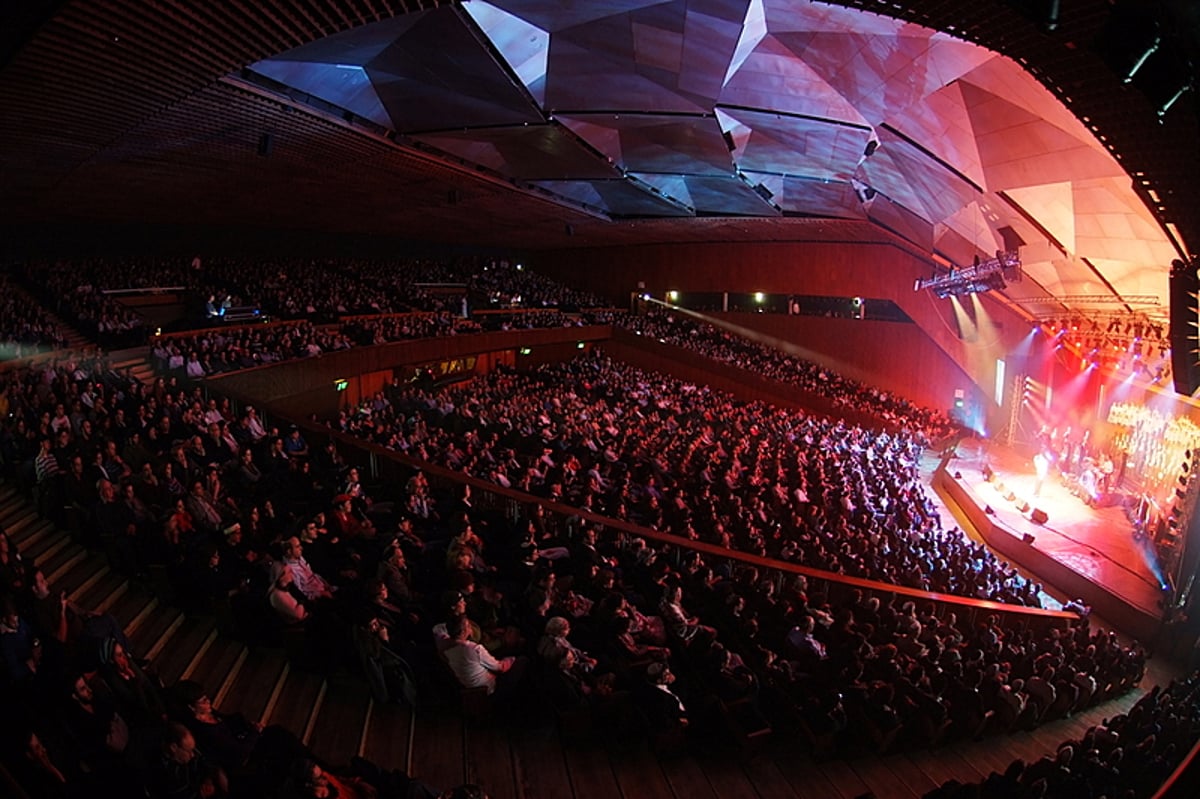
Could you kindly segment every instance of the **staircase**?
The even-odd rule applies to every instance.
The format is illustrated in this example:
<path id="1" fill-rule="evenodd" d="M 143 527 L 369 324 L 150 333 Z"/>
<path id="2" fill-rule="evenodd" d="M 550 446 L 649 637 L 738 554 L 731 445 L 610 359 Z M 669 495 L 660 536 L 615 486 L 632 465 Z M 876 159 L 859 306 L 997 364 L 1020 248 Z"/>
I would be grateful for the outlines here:
<path id="1" fill-rule="evenodd" d="M 167 687 L 184 678 L 198 681 L 221 710 L 243 713 L 247 719 L 267 725 L 278 724 L 292 732 L 328 764 L 345 764 L 355 755 L 365 755 L 385 769 L 400 768 L 410 773 L 412 710 L 392 705 L 377 706 L 359 675 L 339 675 L 328 678 L 290 664 L 282 649 L 247 645 L 222 632 L 214 616 L 188 615 L 158 599 L 148 588 L 112 570 L 104 554 L 87 550 L 67 532 L 38 517 L 34 506 L 12 483 L 0 484 L 0 524 L 24 559 L 42 570 L 53 592 L 65 590 L 70 600 L 82 609 L 111 613 L 123 627 L 136 655 L 150 660 L 150 668 Z"/>
<path id="2" fill-rule="evenodd" d="M 156 377 L 150 357 L 150 348 L 149 345 L 111 352 L 110 357 L 113 368 L 119 372 L 128 373 L 146 385 L 151 385 L 155 382 Z"/>
<path id="3" fill-rule="evenodd" d="M 61 331 L 66 342 L 64 349 L 75 350 L 95 349 L 97 345 L 78 332 L 74 327 L 66 322 L 16 281 L 11 279 L 7 285 L 7 289 L 14 293 L 23 295 L 28 301 L 41 307 L 44 314 L 53 322 L 56 329 Z"/>

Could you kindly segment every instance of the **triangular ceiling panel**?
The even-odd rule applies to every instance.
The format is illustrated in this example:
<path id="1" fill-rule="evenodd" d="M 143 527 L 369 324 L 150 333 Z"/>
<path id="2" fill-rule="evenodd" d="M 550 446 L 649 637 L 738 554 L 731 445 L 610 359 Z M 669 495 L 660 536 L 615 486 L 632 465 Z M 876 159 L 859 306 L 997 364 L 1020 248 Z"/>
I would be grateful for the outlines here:
<path id="1" fill-rule="evenodd" d="M 461 131 L 425 134 L 415 138 L 468 162 L 479 164 L 506 175 L 527 180 L 609 179 L 621 177 L 614 166 L 578 144 L 574 136 L 555 125 L 534 125 L 497 129 Z"/>
<path id="2" fill-rule="evenodd" d="M 483 0 L 473 0 L 464 4 L 464 8 L 499 52 L 538 103 L 544 102 L 544 91 L 548 60 L 550 33 L 527 21 Z"/>
<path id="3" fill-rule="evenodd" d="M 1060 182 L 1028 187 L 1010 188 L 1004 193 L 1029 215 L 1034 218 L 1061 244 L 1070 252 L 1076 252 L 1075 221 L 1075 208 L 1072 186 L 1069 182 Z"/>
<path id="4" fill-rule="evenodd" d="M 864 160 L 855 173 L 855 177 L 867 186 L 905 207 L 915 214 L 925 217 L 929 222 L 940 221 L 929 218 L 920 192 L 909 182 L 899 160 L 881 146 L 871 157 Z"/>
<path id="5" fill-rule="evenodd" d="M 725 80 L 726 84 L 734 73 L 741 68 L 745 61 L 753 52 L 768 33 L 763 0 L 752 0 L 748 5 L 739 40 L 726 72 Z"/>
<path id="6" fill-rule="evenodd" d="M 281 83 L 299 89 L 361 116 L 387 128 L 393 127 L 393 121 L 381 101 L 375 87 L 365 69 L 361 65 L 316 63 L 291 60 L 268 61 L 256 63 L 253 68 L 256 72 Z"/>
<path id="7" fill-rule="evenodd" d="M 704 113 L 704 106 L 655 80 L 632 70 L 627 62 L 614 61 L 583 45 L 552 36 L 551 42 L 545 104 L 549 110 L 556 113 L 571 111 L 599 109 L 688 113 Z"/>
<path id="8" fill-rule="evenodd" d="M 585 182 L 581 181 L 537 181 L 534 185 L 574 201 L 603 209 L 614 217 L 690 217 L 692 212 L 671 202 L 664 197 L 640 187 L 630 180 L 617 180 Z"/>
<path id="9" fill-rule="evenodd" d="M 582 138 L 629 171 L 700 174 L 733 174 L 732 158 L 715 118 L 622 114 L 583 117 L 567 116 L 557 118 Z M 620 146 L 617 151 L 603 149 L 611 141 L 611 137 L 589 138 L 596 127 L 618 131 Z"/>
<path id="10" fill-rule="evenodd" d="M 963 177 L 914 144 L 885 128 L 880 131 L 880 146 L 876 153 L 884 152 L 894 161 L 918 198 L 925 212 L 924 216 L 932 221 L 941 221 L 979 197 L 980 192 Z"/>
<path id="11" fill-rule="evenodd" d="M 290 60 L 320 63 L 363 66 L 381 53 L 428 15 L 442 12 L 433 10 L 402 15 L 323 38 L 282 53 L 270 60 Z"/>
<path id="12" fill-rule="evenodd" d="M 867 122 L 856 108 L 777 38 L 769 35 L 764 38 L 727 81 L 719 100 L 724 105 L 776 110 L 795 115 L 806 115 L 867 126 Z"/>
<path id="13" fill-rule="evenodd" d="M 1002 243 L 986 213 L 977 200 L 965 205 L 952 215 L 944 219 L 937 227 L 944 228 L 972 246 L 972 250 L 965 259 L 954 261 L 958 265 L 964 265 L 971 262 L 976 254 L 990 254 L 1001 248 Z"/>
<path id="14" fill-rule="evenodd" d="M 885 228 L 894 232 L 923 250 L 931 251 L 933 244 L 933 229 L 930 223 L 904 207 L 882 196 L 876 196 L 867 206 L 868 217 Z"/>
<path id="15" fill-rule="evenodd" d="M 720 108 L 721 117 L 736 121 L 749 135 L 734 136 L 735 147 L 734 156 L 739 168 L 747 171 L 776 172 L 792 175 L 832 179 L 840 176 L 843 180 L 854 171 L 864 152 L 871 135 L 870 130 L 831 123 L 806 117 L 736 108 Z"/>
<path id="16" fill-rule="evenodd" d="M 366 66 L 383 103 L 402 132 L 542 121 L 541 115 L 527 97 L 479 43 L 457 15 L 447 8 L 445 13 L 427 14 L 391 46 L 370 61 Z"/>
<path id="17" fill-rule="evenodd" d="M 660 5 L 669 5 L 678 0 L 587 0 L 583 3 L 576 0 L 492 0 L 493 4 L 543 30 L 553 34 L 610 17 L 627 14 L 632 11 Z"/>
<path id="18" fill-rule="evenodd" d="M 746 173 L 749 180 L 756 180 L 774 194 L 771 201 L 789 214 L 854 219 L 865 219 L 868 214 L 848 181 L 821 180 L 750 173 Z"/>
<path id="19" fill-rule="evenodd" d="M 1103 150 L 1087 127 L 1062 103 L 1030 74 L 1015 66 L 1013 61 L 997 56 L 983 62 L 977 67 L 962 76 L 963 81 L 983 90 L 1004 98 L 1080 140 L 1094 142 L 1096 147 Z"/>
<path id="20" fill-rule="evenodd" d="M 1100 177 L 1111 177 L 1122 173 L 1119 166 L 1102 150 L 1073 136 L 1026 109 L 982 89 L 965 80 L 961 84 L 961 91 L 976 134 L 976 142 L 989 189 L 996 191 L 1017 187 Z"/>
<path id="21" fill-rule="evenodd" d="M 638 174 L 637 178 L 657 189 L 665 195 L 694 208 L 697 214 L 725 216 L 751 216 L 778 215 L 778 210 L 765 198 L 744 182 L 733 176 L 718 176 Z"/>
<path id="22" fill-rule="evenodd" d="M 975 134 L 958 83 L 952 83 L 928 95 L 916 104 L 901 110 L 886 120 L 887 124 L 911 139 L 920 142 L 937 156 L 971 179 L 977 186 L 987 189 L 986 181 L 975 139 Z"/>

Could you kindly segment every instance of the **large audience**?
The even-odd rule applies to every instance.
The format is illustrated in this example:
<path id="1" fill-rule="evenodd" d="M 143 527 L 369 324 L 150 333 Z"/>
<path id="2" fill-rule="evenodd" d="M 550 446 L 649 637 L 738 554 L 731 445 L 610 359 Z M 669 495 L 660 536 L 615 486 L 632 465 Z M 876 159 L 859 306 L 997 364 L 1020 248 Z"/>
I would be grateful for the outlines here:
<path id="1" fill-rule="evenodd" d="M 1082 622 L 1072 629 L 1035 631 L 995 619 L 970 627 L 930 606 L 851 593 L 835 598 L 797 578 L 780 584 L 758 570 L 609 534 L 600 526 L 569 527 L 532 505 L 518 518 L 479 507 L 469 491 L 435 490 L 417 470 L 394 496 L 376 496 L 334 446 L 311 447 L 300 430 L 273 430 L 250 407 L 235 415 L 230 404 L 189 391 L 148 390 L 95 360 L 64 361 L 5 377 L 14 422 L 4 426 L 5 462 L 34 486 L 48 516 L 69 508 L 80 538 L 106 550 L 113 566 L 137 580 L 156 567 L 168 570 L 175 602 L 196 613 L 229 611 L 233 632 L 255 642 L 299 638 L 297 657 L 310 668 L 362 670 L 378 700 L 399 698 L 448 680 L 526 715 L 544 707 L 563 722 L 580 717 L 618 730 L 642 729 L 657 747 L 682 747 L 725 730 L 795 730 L 836 751 L 868 738 L 889 747 L 904 733 L 934 741 L 952 728 L 975 734 L 1037 723 L 1126 690 L 1140 679 L 1144 655 Z M 4 616 L 0 642 L 8 683 L 9 753 L 26 784 L 93 789 L 98 782 L 158 796 L 214 794 L 308 796 L 307 769 L 322 768 L 338 779 L 393 784 L 402 777 L 318 762 L 289 733 L 225 714 L 191 681 L 163 686 L 113 621 L 60 600 L 3 537 Z M 590 375 L 592 383 L 616 379 L 612 371 Z M 649 494 L 637 507 L 654 508 Z M 765 415 L 751 423 L 774 426 Z"/>
<path id="2" fill-rule="evenodd" d="M 897 429 L 884 433 L 771 407 L 629 367 L 598 354 L 526 372 L 500 370 L 457 386 L 399 385 L 330 422 L 341 431 L 528 496 L 519 513 L 500 512 L 455 482 L 431 482 L 416 468 L 395 486 L 370 486 L 336 444 L 309 443 L 301 429 L 275 429 L 256 413 L 169 378 L 149 387 L 114 371 L 101 356 L 74 356 L 1 375 L 0 447 L 7 478 L 29 485 L 43 513 L 107 556 L 113 569 L 171 592 L 162 599 L 223 620 L 225 633 L 282 646 L 305 668 L 363 673 L 376 701 L 412 701 L 416 692 L 481 697 L 522 724 L 554 718 L 565 732 L 579 727 L 640 735 L 665 752 L 770 730 L 804 736 L 819 755 L 841 753 L 1028 729 L 1130 690 L 1143 677 L 1145 653 L 1082 619 L 1067 628 L 1014 623 L 999 614 L 969 625 L 939 606 L 775 575 L 729 560 L 625 535 L 543 510 L 545 500 L 725 548 L 915 588 L 1036 606 L 1041 590 L 955 529 L 944 528 L 916 473 L 921 448 L 945 430 L 943 419 L 898 401 L 887 406 Z M 64 601 L 0 531 L 0 634 L 6 727 L 0 758 L 35 795 L 70 796 L 107 792 L 157 796 L 436 796 L 431 787 L 366 762 L 323 764 L 291 733 L 223 712 L 189 679 L 166 686 L 112 618 Z M 1195 739 L 1195 681 L 1160 690 L 1046 762 L 1014 768 L 1012 778 L 1025 793 L 986 793 L 997 785 L 944 786 L 945 796 L 1073 796 L 1083 782 L 1140 789 L 1154 785 Z M 206 334 L 161 344 L 154 354 L 163 369 L 188 378 L 367 343 L 470 331 L 452 311 L 352 321 L 332 331 L 304 323 Z M 680 339 L 722 361 L 740 343 L 703 328 Z M 811 380 L 760 355 L 755 367 L 782 379 Z M 829 375 L 818 379 L 850 394 L 862 388 Z M 665 337 L 677 320 L 655 319 L 653 335 Z"/>
<path id="3" fill-rule="evenodd" d="M 919 481 L 918 462 L 925 430 L 880 434 L 757 403 L 740 402 L 723 393 L 631 367 L 601 356 L 540 368 L 531 375 L 504 370 L 440 389 L 398 385 L 392 397 L 378 397 L 335 422 L 342 429 L 422 460 L 526 492 L 682 536 L 854 576 L 987 599 L 1037 605 L 1039 589 L 956 530 L 944 530 Z"/>
<path id="4" fill-rule="evenodd" d="M 0 292 L 4 293 L 0 304 L 0 360 L 11 360 L 59 348 L 64 345 L 65 339 L 55 322 L 48 316 L 44 308 L 24 293 L 13 289 L 7 276 L 0 276 Z"/>
<path id="5" fill-rule="evenodd" d="M 920 406 L 900 396 L 853 380 L 817 363 L 783 352 L 779 349 L 680 311 L 651 310 L 644 314 L 626 316 L 620 324 L 631 331 L 695 351 L 707 357 L 831 399 L 837 407 L 868 412 L 879 418 L 904 424 L 917 423 L 927 427 L 937 426 L 944 431 L 950 427 L 950 421 L 944 412 Z"/>

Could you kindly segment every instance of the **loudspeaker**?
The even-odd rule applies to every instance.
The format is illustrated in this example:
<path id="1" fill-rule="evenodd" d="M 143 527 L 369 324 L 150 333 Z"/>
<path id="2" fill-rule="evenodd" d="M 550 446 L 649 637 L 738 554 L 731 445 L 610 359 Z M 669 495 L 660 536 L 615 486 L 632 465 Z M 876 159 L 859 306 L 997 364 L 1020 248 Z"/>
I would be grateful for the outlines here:
<path id="1" fill-rule="evenodd" d="M 1018 502 L 1017 507 L 1020 513 L 1024 513 L 1029 511 L 1031 505 L 1026 501 L 1022 500 Z"/>
<path id="2" fill-rule="evenodd" d="M 1010 502 L 1016 502 L 1016 496 L 1014 492 L 1010 491 L 1005 495 L 1005 499 Z"/>
<path id="3" fill-rule="evenodd" d="M 1033 534 L 1026 533 L 1022 537 L 1022 542 L 1028 545 L 1033 545 L 1036 539 Z"/>
<path id="4" fill-rule="evenodd" d="M 1006 493 L 1006 489 L 1005 484 L 1001 481 L 997 481 L 995 485 L 998 494 L 1003 495 Z"/>
<path id="5" fill-rule="evenodd" d="M 982 472 L 986 482 L 992 482 L 995 477 L 995 472 L 991 469 L 989 465 L 984 464 Z"/>
<path id="6" fill-rule="evenodd" d="M 1036 524 L 1043 525 L 1048 521 L 1048 514 L 1044 511 L 1038 508 L 1036 508 L 1031 511 L 1030 520 Z"/>
<path id="7" fill-rule="evenodd" d="M 1171 365 L 1176 392 L 1190 397 L 1200 384 L 1200 371 L 1197 367 L 1197 351 L 1199 343 L 1197 337 L 1197 316 L 1193 305 L 1196 293 L 1200 288 L 1200 282 L 1195 267 L 1177 259 L 1171 264 L 1169 293 L 1170 303 L 1170 333 Z"/>

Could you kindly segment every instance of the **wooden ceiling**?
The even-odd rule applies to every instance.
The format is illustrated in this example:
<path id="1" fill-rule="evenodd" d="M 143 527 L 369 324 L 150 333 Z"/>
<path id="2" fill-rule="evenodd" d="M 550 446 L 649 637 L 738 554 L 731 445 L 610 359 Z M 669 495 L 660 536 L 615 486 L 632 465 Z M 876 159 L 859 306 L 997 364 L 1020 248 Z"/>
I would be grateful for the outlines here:
<path id="1" fill-rule="evenodd" d="M 221 226 L 378 234 L 420 240 L 529 249 L 671 241 L 740 240 L 879 240 L 891 237 L 865 222 L 803 219 L 697 219 L 612 222 L 566 207 L 500 178 L 405 145 L 384 131 L 376 136 L 350 127 L 332 110 L 326 115 L 228 78 L 246 65 L 331 34 L 397 15 L 444 4 L 437 0 L 237 0 L 215 3 L 204 0 L 82 0 L 33 3 L 46 17 L 14 43 L 0 76 L 0 213 L 8 224 L 78 221 Z M 897 4 L 863 0 L 841 4 L 896 15 L 976 41 L 1023 62 L 1110 143 L 1125 167 L 1157 195 L 1160 218 L 1175 223 L 1193 247 L 1200 246 L 1200 134 L 1190 97 L 1160 124 L 1149 101 L 1121 82 L 1090 47 L 1107 19 L 1108 0 L 1077 0 L 1065 5 L 1060 29 L 1050 36 L 1001 0 L 926 0 Z"/>

